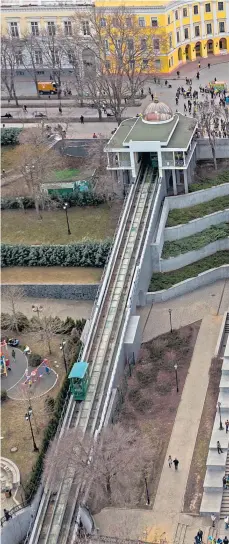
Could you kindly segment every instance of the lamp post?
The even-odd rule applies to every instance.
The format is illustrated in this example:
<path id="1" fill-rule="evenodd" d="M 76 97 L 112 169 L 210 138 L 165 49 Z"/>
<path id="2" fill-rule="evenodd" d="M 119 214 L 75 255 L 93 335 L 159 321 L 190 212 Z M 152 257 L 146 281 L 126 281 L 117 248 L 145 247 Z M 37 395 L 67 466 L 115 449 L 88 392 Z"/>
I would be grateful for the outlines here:
<path id="1" fill-rule="evenodd" d="M 170 326 L 170 332 L 173 332 L 172 323 L 172 309 L 169 309 L 168 312 L 169 312 Z"/>
<path id="2" fill-rule="evenodd" d="M 220 419 L 220 423 L 219 430 L 223 430 L 224 428 L 222 424 L 221 411 L 221 402 L 218 402 L 219 415 Z"/>
<path id="3" fill-rule="evenodd" d="M 148 487 L 148 484 L 146 476 L 144 478 L 146 492 L 147 504 L 148 505 L 150 505 L 150 499 Z"/>
<path id="4" fill-rule="evenodd" d="M 39 305 L 41 306 L 36 305 L 32 305 L 32 308 L 33 312 L 37 313 L 38 319 L 40 318 L 40 312 L 42 312 L 43 308 L 43 306 Z"/>
<path id="5" fill-rule="evenodd" d="M 66 341 L 62 340 L 61 344 L 60 345 L 60 350 L 62 350 L 63 354 L 63 358 L 66 374 L 68 373 L 68 372 L 66 359 L 64 347 L 65 347 Z"/>
<path id="6" fill-rule="evenodd" d="M 66 201 L 63 206 L 63 210 L 64 210 L 66 214 L 66 218 L 67 226 L 68 235 L 71 235 L 70 226 L 69 227 L 68 211 L 69 205 Z"/>
<path id="7" fill-rule="evenodd" d="M 27 414 L 26 412 L 25 417 L 26 421 L 29 421 L 31 433 L 32 438 L 33 442 L 33 451 L 35 452 L 39 452 L 39 449 L 36 444 L 34 435 L 31 421 L 32 411 L 32 409 L 30 405 L 28 408 Z"/>
<path id="8" fill-rule="evenodd" d="M 178 376 L 178 372 L 177 371 L 178 367 L 176 363 L 174 366 L 176 379 L 176 387 L 178 393 L 179 391 Z"/>

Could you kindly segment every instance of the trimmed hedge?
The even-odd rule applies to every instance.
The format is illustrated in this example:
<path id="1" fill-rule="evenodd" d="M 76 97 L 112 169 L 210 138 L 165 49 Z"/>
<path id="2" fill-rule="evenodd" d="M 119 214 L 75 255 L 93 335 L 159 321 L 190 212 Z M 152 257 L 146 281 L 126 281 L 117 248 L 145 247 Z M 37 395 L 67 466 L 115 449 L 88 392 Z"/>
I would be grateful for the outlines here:
<path id="1" fill-rule="evenodd" d="M 224 171 L 216 176 L 214 179 L 209 179 L 205 178 L 200 180 L 199 182 L 191 184 L 189 187 L 189 192 L 193 192 L 213 187 L 214 186 L 221 185 L 229 182 L 229 171 Z"/>
<path id="2" fill-rule="evenodd" d="M 19 135 L 22 129 L 20 128 L 2 128 L 1 131 L 1 146 L 14 145 L 18 143 L 18 141 Z"/>
<path id="3" fill-rule="evenodd" d="M 229 264 L 229 251 L 222 251 L 214 253 L 215 254 L 200 260 L 195 263 L 189 265 L 174 271 L 163 273 L 154 273 L 151 278 L 151 281 L 149 287 L 149 292 L 159 291 L 165 289 L 167 289 L 178 283 L 190 278 L 195 277 L 199 274 L 213 268 L 217 268 L 222 265 Z"/>
<path id="4" fill-rule="evenodd" d="M 108 257 L 111 247 L 111 240 L 107 240 L 102 242 L 82 242 L 74 244 L 64 245 L 40 245 L 36 246 L 22 245 L 14 245 L 2 244 L 1 259 L 1 267 L 23 266 L 40 266 L 87 267 L 104 267 Z"/>
<path id="5" fill-rule="evenodd" d="M 227 195 L 222 197 L 218 197 L 210 201 L 206 202 L 196 205 L 185 208 L 179 209 L 174 209 L 169 212 L 167 220 L 166 227 L 170 227 L 175 226 L 186 223 L 197 218 L 219 211 L 229 208 L 229 195 Z"/>
<path id="6" fill-rule="evenodd" d="M 57 193 L 54 193 L 50 195 L 44 195 L 44 200 L 43 204 L 45 209 L 53 208 L 53 204 L 57 208 L 63 208 L 63 203 L 67 202 L 71 207 L 77 206 L 81 207 L 92 206 L 97 206 L 105 202 L 106 200 L 105 196 L 96 194 L 91 191 L 79 192 L 81 191 L 77 190 L 66 196 L 62 196 Z M 30 197 L 6 197 L 1 199 L 1 210 L 14 209 L 35 209 L 35 204 L 34 199 Z"/>
<path id="7" fill-rule="evenodd" d="M 179 255 L 193 250 L 197 250 L 219 239 L 223 239 L 229 236 L 229 223 L 222 223 L 206 229 L 201 232 L 191 236 L 175 241 L 166 241 L 163 247 L 162 258 L 165 259 Z"/>

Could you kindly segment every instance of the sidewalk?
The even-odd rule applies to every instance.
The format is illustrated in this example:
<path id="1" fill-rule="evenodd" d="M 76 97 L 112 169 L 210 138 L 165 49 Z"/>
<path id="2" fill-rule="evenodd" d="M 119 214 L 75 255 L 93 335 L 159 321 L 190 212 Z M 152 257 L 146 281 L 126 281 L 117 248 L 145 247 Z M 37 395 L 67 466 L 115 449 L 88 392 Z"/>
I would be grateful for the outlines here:
<path id="1" fill-rule="evenodd" d="M 129 538 L 143 538 L 149 542 L 155 541 L 156 537 L 163 535 L 168 544 L 172 544 L 178 523 L 183 516 L 179 516 L 182 510 L 187 482 L 203 407 L 208 384 L 208 376 L 211 360 L 214 354 L 222 319 L 222 317 L 207 315 L 202 321 L 189 370 L 186 380 L 171 436 L 154 504 L 153 511 L 116 509 L 105 509 L 95 516 L 96 522 L 102 534 L 119 536 L 123 535 L 123 531 L 128 528 Z M 176 473 L 174 468 L 169 469 L 167 459 L 170 454 L 174 460 L 176 455 L 180 462 L 179 469 Z"/>

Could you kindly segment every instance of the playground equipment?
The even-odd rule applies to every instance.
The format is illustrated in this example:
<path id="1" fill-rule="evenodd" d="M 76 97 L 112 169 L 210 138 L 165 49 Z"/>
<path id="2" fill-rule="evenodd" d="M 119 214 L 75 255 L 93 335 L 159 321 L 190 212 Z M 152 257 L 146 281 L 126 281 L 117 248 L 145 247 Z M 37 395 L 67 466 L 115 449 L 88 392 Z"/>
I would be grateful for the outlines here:
<path id="1" fill-rule="evenodd" d="M 74 364 L 72 369 L 68 377 L 70 381 L 70 389 L 73 396 L 75 400 L 83 400 L 85 399 L 89 383 L 89 367 L 88 363 L 84 362 L 78 362 Z"/>
<path id="2" fill-rule="evenodd" d="M 8 367 L 10 370 L 10 364 L 9 357 L 6 340 L 4 340 L 1 342 L 0 349 L 0 374 L 4 376 L 7 376 L 7 371 Z"/>
<path id="3" fill-rule="evenodd" d="M 29 373 L 28 369 L 25 370 L 25 380 L 22 384 L 23 386 L 28 384 L 30 386 L 38 381 L 46 375 L 50 373 L 50 368 L 48 364 L 48 360 L 44 359 L 42 362 L 36 369 L 32 370 L 30 374 Z"/>

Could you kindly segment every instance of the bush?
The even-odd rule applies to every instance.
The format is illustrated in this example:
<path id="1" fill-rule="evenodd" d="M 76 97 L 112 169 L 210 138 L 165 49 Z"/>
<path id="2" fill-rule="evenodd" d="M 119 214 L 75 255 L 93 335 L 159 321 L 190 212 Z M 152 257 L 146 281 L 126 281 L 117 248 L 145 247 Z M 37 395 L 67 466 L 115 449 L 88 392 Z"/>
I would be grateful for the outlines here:
<path id="1" fill-rule="evenodd" d="M 55 193 L 48 195 L 44 198 L 44 209 L 50 209 L 50 204 L 54 203 L 56 208 L 62 208 L 64 202 L 68 202 L 70 206 L 77 206 L 81 207 L 88 206 L 98 206 L 106 201 L 105 197 L 96 194 L 90 191 L 81 193 L 80 191 L 76 191 L 66 196 L 62 196 L 57 193 Z M 35 209 L 35 203 L 33 197 L 26 197 L 22 196 L 20 197 L 3 197 L 1 200 L 1 210 L 14 209 Z"/>
<path id="2" fill-rule="evenodd" d="M 1 131 L 1 146 L 12 145 L 14 145 L 18 143 L 18 141 L 19 135 L 22 129 L 20 128 L 2 128 Z"/>
<path id="3" fill-rule="evenodd" d="M 152 276 L 149 288 L 150 292 L 158 291 L 169 288 L 178 283 L 185 280 L 196 276 L 201 273 L 213 268 L 217 268 L 221 266 L 229 263 L 229 251 L 220 251 L 212 255 L 180 269 L 165 273 L 154 273 Z"/>
<path id="4" fill-rule="evenodd" d="M 170 227 L 186 223 L 194 219 L 222 210 L 229 208 L 229 195 L 224 196 L 216 198 L 210 201 L 201 203 L 201 204 L 180 209 L 174 209 L 169 212 L 166 227 Z"/>
<path id="5" fill-rule="evenodd" d="M 29 365 L 32 367 L 38 367 L 41 363 L 43 359 L 42 358 L 40 354 L 35 353 L 31 353 L 29 356 Z"/>
<path id="6" fill-rule="evenodd" d="M 209 188 L 215 186 L 223 184 L 229 182 L 229 171 L 226 171 L 219 174 L 213 179 L 201 179 L 199 182 L 191 184 L 189 187 L 189 192 L 193 192 Z"/>
<path id="7" fill-rule="evenodd" d="M 65 267 L 72 266 L 80 266 L 85 267 L 89 266 L 94 267 L 104 267 L 108 257 L 111 247 L 111 240 L 100 242 L 82 242 L 74 244 L 64 245 L 39 245 L 35 246 L 25 245 L 16 245 L 2 244 L 2 251 L 1 255 L 2 259 L 1 263 L 2 267 L 21 266 L 61 266 Z"/>
<path id="8" fill-rule="evenodd" d="M 6 401 L 8 397 L 7 396 L 7 391 L 5 389 L 1 389 L 1 402 L 2 402 Z"/>
<path id="9" fill-rule="evenodd" d="M 197 250 L 217 240 L 227 238 L 229 235 L 229 223 L 221 223 L 221 224 L 213 226 L 201 232 L 191 236 L 174 241 L 169 241 L 165 242 L 163 247 L 162 258 L 165 259 L 179 255 L 193 250 Z"/>
<path id="10" fill-rule="evenodd" d="M 55 405 L 55 401 L 54 401 L 53 397 L 47 396 L 45 400 L 45 406 L 48 414 L 53 414 Z"/>

